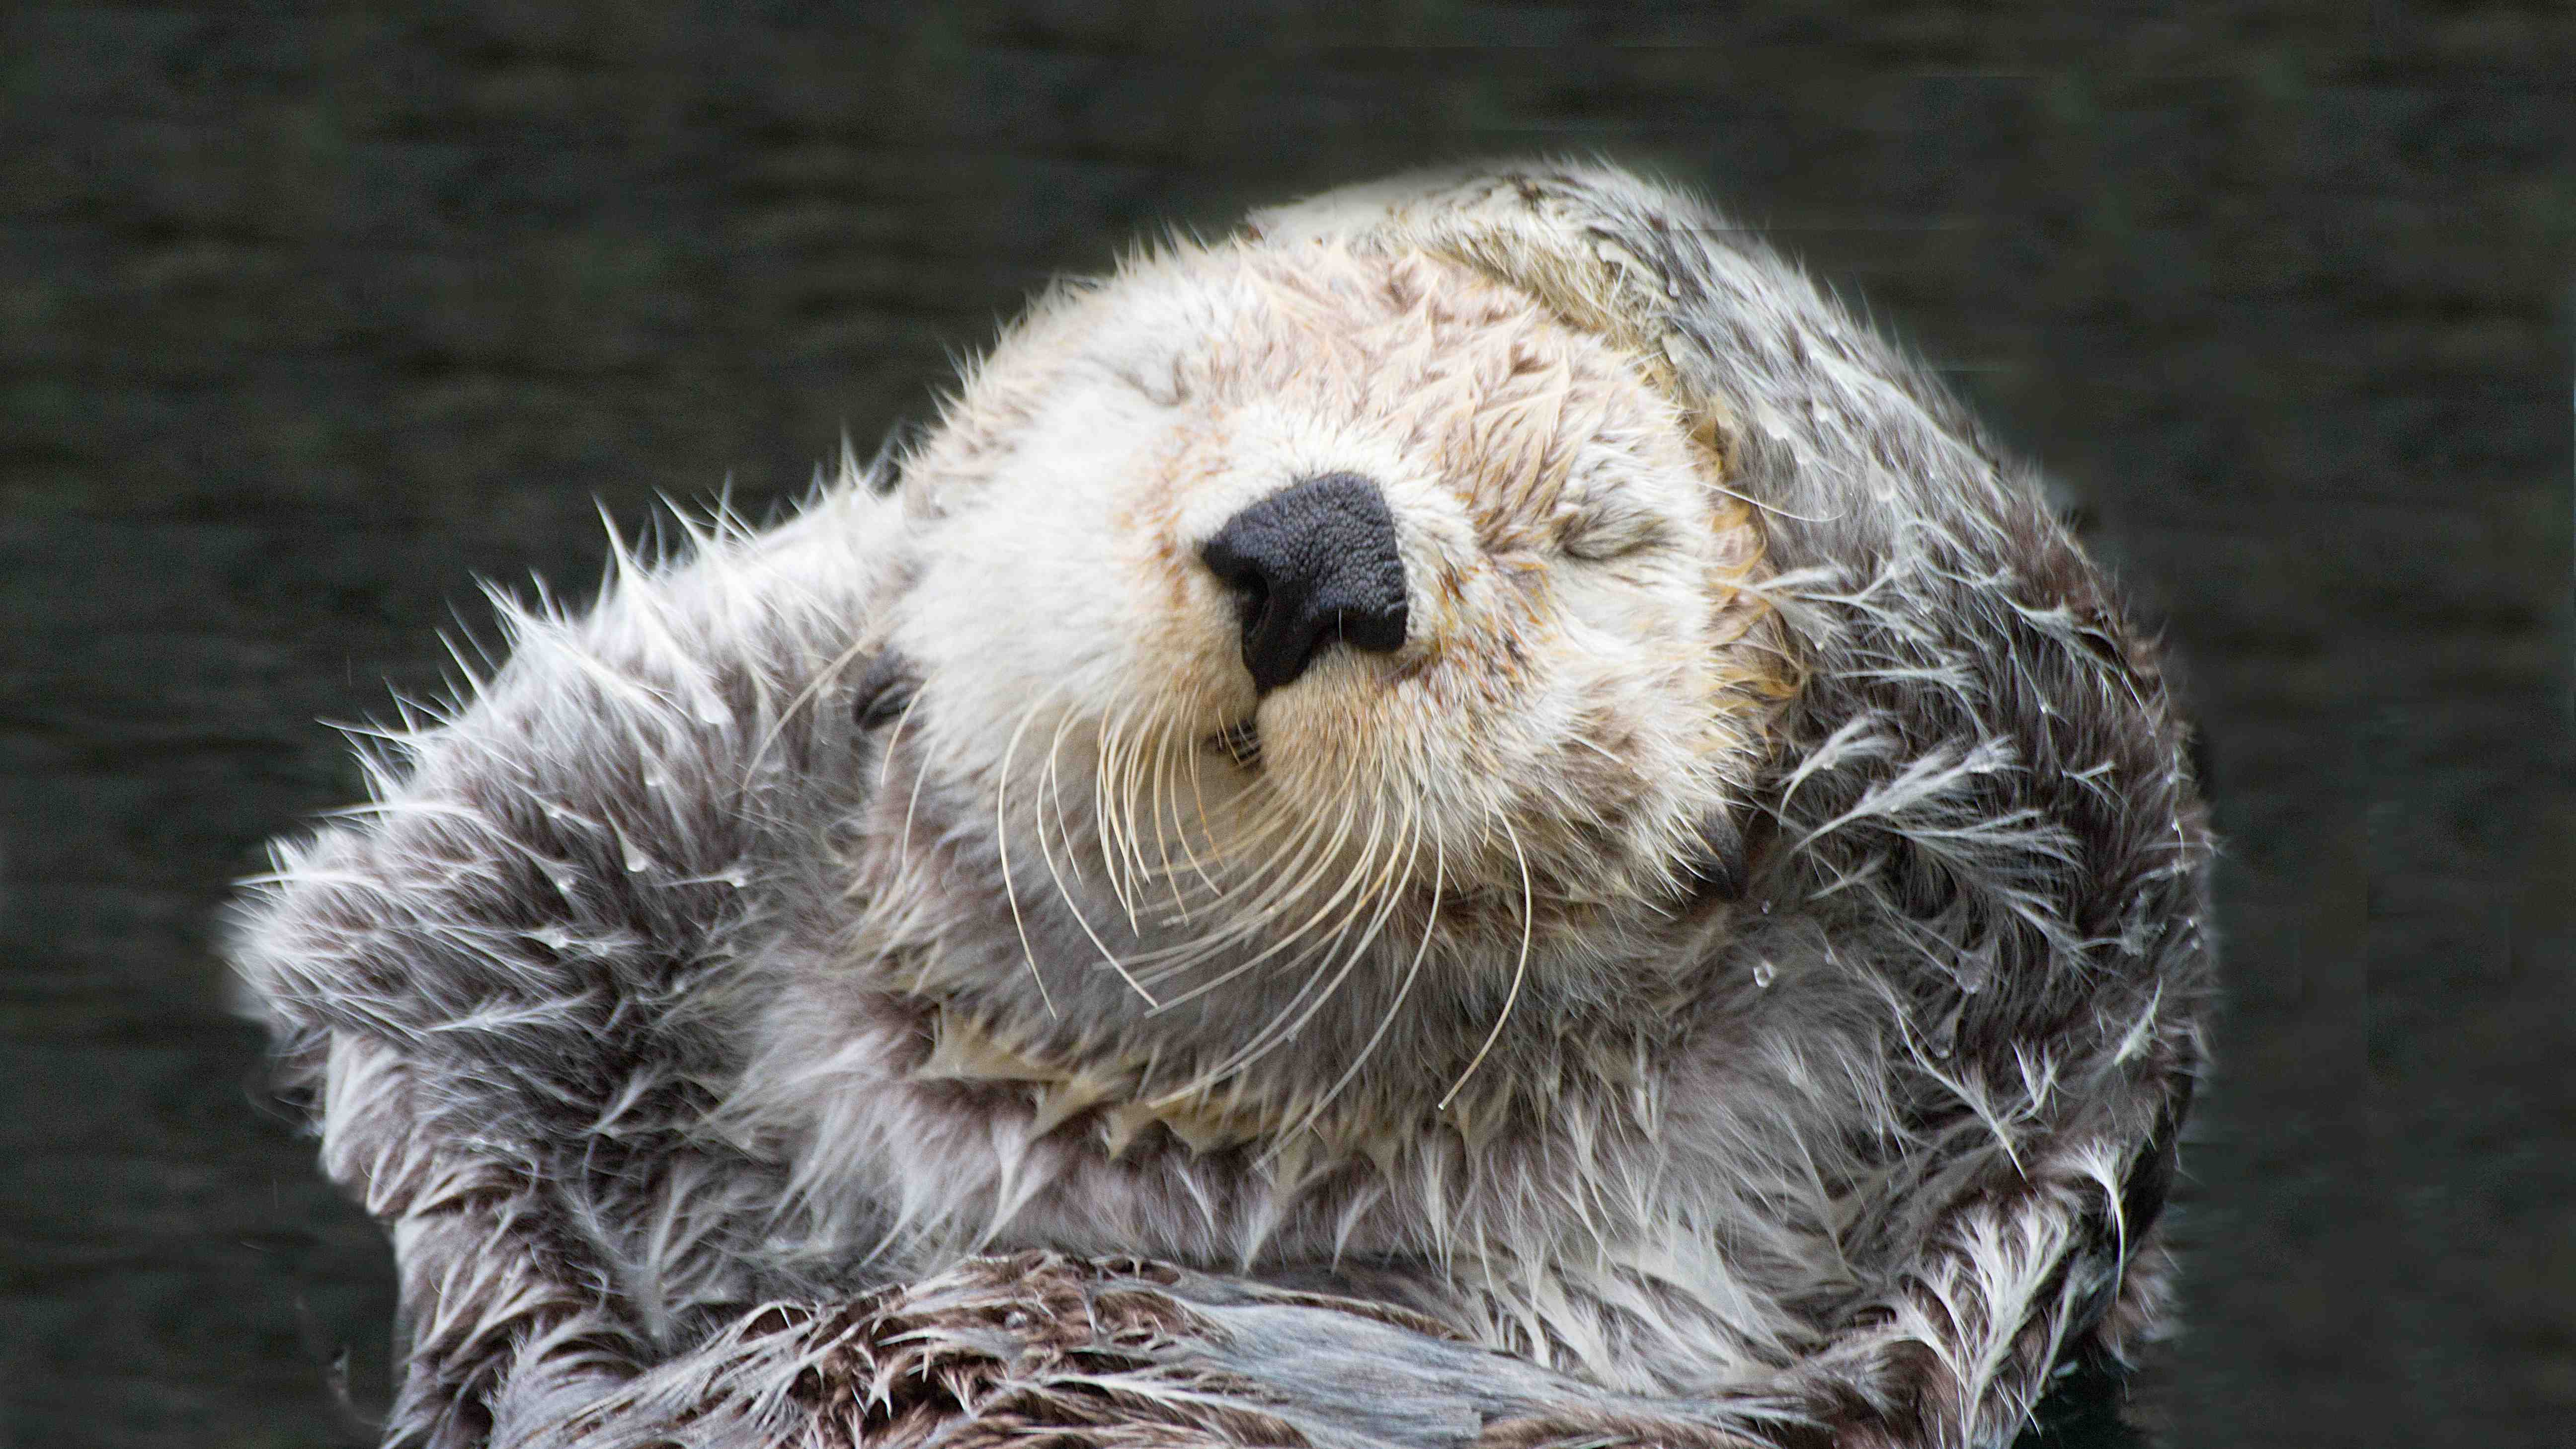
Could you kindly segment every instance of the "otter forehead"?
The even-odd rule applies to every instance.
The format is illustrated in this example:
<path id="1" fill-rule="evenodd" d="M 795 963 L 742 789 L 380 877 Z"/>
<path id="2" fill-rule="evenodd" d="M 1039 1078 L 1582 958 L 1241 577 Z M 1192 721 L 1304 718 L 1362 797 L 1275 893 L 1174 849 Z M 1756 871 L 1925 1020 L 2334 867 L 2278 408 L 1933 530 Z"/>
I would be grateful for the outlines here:
<path id="1" fill-rule="evenodd" d="M 1150 465 L 1092 483 L 1176 508 L 1182 524 L 1201 536 L 1288 474 L 1353 471 L 1461 518 L 1492 551 L 1538 547 L 1583 525 L 1634 523 L 1633 517 L 1589 519 L 1582 510 L 1615 511 L 1624 494 L 1677 511 L 1693 503 L 1698 476 L 1714 463 L 1694 444 L 1672 405 L 1610 341 L 1560 322 L 1531 297 L 1438 255 L 1316 241 L 1289 248 L 1240 243 L 1178 251 L 1140 262 L 1111 280 L 1067 289 L 1042 300 L 974 375 L 911 473 L 942 508 L 969 506 L 977 484 L 1023 480 L 1041 459 L 1096 459 L 1104 444 Z"/>

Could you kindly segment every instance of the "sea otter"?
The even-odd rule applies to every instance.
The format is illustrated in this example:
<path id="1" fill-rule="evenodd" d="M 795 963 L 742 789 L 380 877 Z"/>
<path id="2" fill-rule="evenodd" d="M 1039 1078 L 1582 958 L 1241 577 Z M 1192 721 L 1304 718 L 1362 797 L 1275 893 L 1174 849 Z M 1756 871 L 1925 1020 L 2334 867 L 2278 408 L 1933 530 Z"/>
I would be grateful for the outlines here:
<path id="1" fill-rule="evenodd" d="M 1611 169 L 1531 165 L 1401 179 L 1322 196 L 1048 292 L 965 378 L 934 428 L 765 532 L 718 519 L 671 560 L 630 557 L 587 613 L 513 612 L 510 660 L 450 712 L 381 751 L 366 812 L 290 849 L 242 913 L 235 957 L 321 1127 L 327 1164 L 394 1229 L 411 1350 L 394 1440 L 463 1445 L 574 1421 L 602 1394 L 739 1337 L 758 1304 L 844 1302 L 996 1253 L 1127 1256 L 1271 1289 L 1344 1296 L 1634 1401 L 1686 1401 L 1747 1442 L 1991 1444 L 2013 1436 L 2057 1365 L 2124 1354 L 2157 1320 L 2165 1263 L 2152 1235 L 2202 1049 L 2209 842 L 2157 655 L 2021 471 L 1921 369 L 1699 203 Z"/>

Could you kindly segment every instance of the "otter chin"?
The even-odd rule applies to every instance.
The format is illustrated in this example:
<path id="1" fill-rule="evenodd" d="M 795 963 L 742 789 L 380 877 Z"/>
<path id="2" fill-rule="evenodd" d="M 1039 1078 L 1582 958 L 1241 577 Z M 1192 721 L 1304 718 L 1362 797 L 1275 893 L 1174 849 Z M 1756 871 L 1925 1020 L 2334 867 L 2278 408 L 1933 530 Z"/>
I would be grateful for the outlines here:
<path id="1" fill-rule="evenodd" d="M 293 848 L 244 914 L 235 957 L 325 1125 L 326 1161 L 417 1245 L 460 1233 L 410 1153 L 513 1204 L 490 1235 L 544 1234 L 515 1284 L 645 1368 L 694 1352 L 719 1304 L 841 1297 L 1019 1249 L 1140 1257 L 1402 1306 L 1461 1336 L 1617 1390 L 1743 1402 L 1743 1433 L 1820 1424 L 1856 1443 L 1987 1442 L 2015 1431 L 2059 1365 L 2117 1360 L 2156 1325 L 2166 1261 L 2153 1235 L 2201 1047 L 2208 839 L 2154 649 L 2015 464 L 1921 370 L 1700 204 L 1615 171 L 1537 166 L 1408 178 L 1319 197 L 1047 292 L 964 377 L 931 429 L 767 533 L 718 521 L 684 558 L 632 561 L 589 613 L 513 616 L 514 657 L 474 698 L 381 761 L 375 814 Z M 434 1332 L 411 1369 L 424 1415 L 499 1390 Z M 406 1312 L 418 1326 L 472 1322 L 478 1289 L 409 1249 Z"/>

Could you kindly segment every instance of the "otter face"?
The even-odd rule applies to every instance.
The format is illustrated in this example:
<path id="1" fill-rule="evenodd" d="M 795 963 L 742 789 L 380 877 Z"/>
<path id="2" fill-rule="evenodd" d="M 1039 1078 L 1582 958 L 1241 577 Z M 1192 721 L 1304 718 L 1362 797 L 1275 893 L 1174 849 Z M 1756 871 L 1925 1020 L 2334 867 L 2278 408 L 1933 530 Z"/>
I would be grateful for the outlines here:
<path id="1" fill-rule="evenodd" d="M 990 840 L 1041 978 L 1109 967 L 1155 1006 L 1269 971 L 1348 974 L 1369 959 L 1379 995 L 1410 962 L 1499 983 L 1585 932 L 1598 958 L 1604 917 L 1668 920 L 1738 822 L 1741 793 L 1785 673 L 1760 602 L 1756 523 L 1716 485 L 1718 461 L 1636 361 L 1461 263 L 1418 252 L 1377 253 L 1329 243 L 1190 249 L 1043 302 L 978 371 L 904 474 L 917 526 L 914 581 L 891 615 L 889 650 L 918 680 L 917 700 L 891 728 L 888 798 L 915 842 Z M 1046 942 L 1070 936 L 1089 961 L 1050 962 Z"/>

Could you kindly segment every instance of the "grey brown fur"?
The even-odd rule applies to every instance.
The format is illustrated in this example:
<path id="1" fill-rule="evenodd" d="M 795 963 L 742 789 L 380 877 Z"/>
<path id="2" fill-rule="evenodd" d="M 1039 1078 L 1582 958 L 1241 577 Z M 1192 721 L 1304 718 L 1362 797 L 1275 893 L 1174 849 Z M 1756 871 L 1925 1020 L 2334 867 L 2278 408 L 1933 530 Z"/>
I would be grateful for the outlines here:
<path id="1" fill-rule="evenodd" d="M 1567 1161 L 1624 1185 L 1677 1171 L 1723 1240 L 1724 1294 L 1690 1302 L 1614 1274 L 1546 1283 L 1581 1300 L 1543 1310 L 1403 1253 L 1313 1253 L 1300 1212 L 1383 1232 L 1345 1177 L 1264 1196 L 1270 1163 L 1157 1139 L 1126 1158 L 1049 1145 L 1035 1203 L 1113 1182 L 1157 1228 L 1132 1244 L 1004 1226 L 964 1244 L 912 1231 L 921 1206 L 842 1191 L 832 1094 L 897 1082 L 926 1168 L 907 1193 L 975 1192 L 958 1123 L 1029 1129 L 1029 1103 L 1002 1086 L 920 1081 L 929 1025 L 903 990 L 850 984 L 850 955 L 873 939 L 847 892 L 888 762 L 884 723 L 852 719 L 874 620 L 910 584 L 903 478 L 850 475 L 797 519 L 764 536 L 721 526 L 675 563 L 631 563 L 587 615 L 512 614 L 513 657 L 449 716 L 388 743 L 374 805 L 296 848 L 241 916 L 236 960 L 322 1133 L 325 1163 L 392 1231 L 403 1278 L 407 1374 L 387 1435 L 401 1445 L 924 1442 L 1225 1443 L 1548 1443 L 2003 1444 L 2063 1361 L 2124 1356 L 2156 1328 L 2168 1265 L 2154 1233 L 2210 995 L 2206 830 L 2155 654 L 2019 471 L 1937 385 L 1773 254 L 1696 204 L 1607 170 L 1535 166 L 1394 185 L 1424 198 L 1407 233 L 1663 360 L 1676 396 L 1714 411 L 1726 491 L 1753 501 L 1774 575 L 1762 588 L 1802 674 L 1740 820 L 1712 822 L 1702 893 L 1729 924 L 1665 967 L 1694 994 L 1674 1022 L 1629 1025 L 1680 1065 L 1634 1093 L 1513 1035 L 1495 1081 L 1562 1080 L 1475 1145 L 1389 1168 L 1387 1212 L 1431 1201 L 1509 1247 L 1553 1239 Z M 1021 949 L 969 882 L 938 909 L 945 948 L 1015 964 Z M 1454 1340 L 1527 1309 L 1518 1360 Z M 1421 1186 L 1466 1159 L 1508 1188 Z M 1042 1251 L 1176 1258 L 1179 1265 L 1085 1266 Z M 1605 1373 L 1560 1331 L 1615 1344 L 1623 1373 Z M 1183 1186 L 1223 1221 L 1184 1232 Z M 1228 1237 L 1254 1211 L 1282 1226 Z"/>

